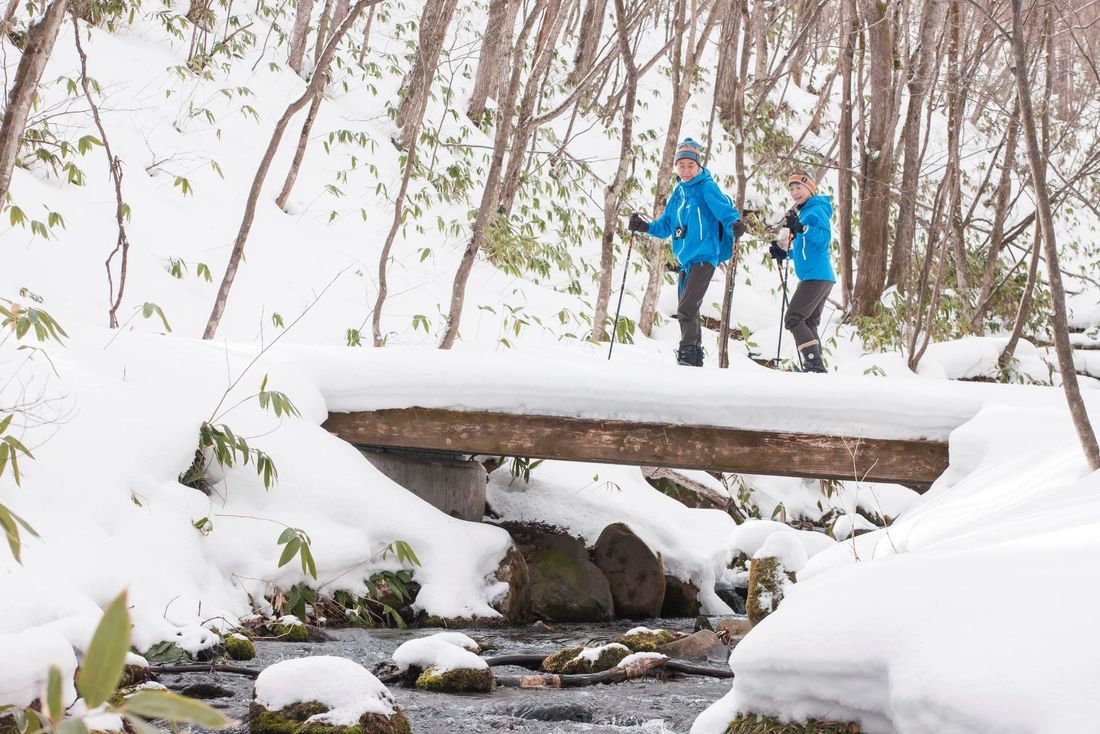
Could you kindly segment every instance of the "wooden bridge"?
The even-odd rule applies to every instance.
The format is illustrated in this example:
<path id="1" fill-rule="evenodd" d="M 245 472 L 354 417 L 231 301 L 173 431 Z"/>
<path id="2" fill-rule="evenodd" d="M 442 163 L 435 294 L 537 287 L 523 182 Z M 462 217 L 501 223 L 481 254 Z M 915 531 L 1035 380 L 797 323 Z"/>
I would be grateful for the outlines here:
<path id="1" fill-rule="evenodd" d="M 774 432 L 715 426 L 671 424 L 437 408 L 406 407 L 330 414 L 323 426 L 337 436 L 360 447 L 416 450 L 445 453 L 517 456 L 533 458 L 843 480 L 899 483 L 924 491 L 948 466 L 948 449 L 946 441 L 870 438 L 790 432 Z"/>

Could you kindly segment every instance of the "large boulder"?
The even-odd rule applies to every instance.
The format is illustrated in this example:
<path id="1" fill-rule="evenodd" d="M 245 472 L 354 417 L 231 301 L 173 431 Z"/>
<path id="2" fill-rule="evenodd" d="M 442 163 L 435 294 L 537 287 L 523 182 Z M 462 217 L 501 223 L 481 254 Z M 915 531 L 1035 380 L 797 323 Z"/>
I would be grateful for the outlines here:
<path id="1" fill-rule="evenodd" d="M 660 614 L 661 618 L 695 617 L 700 613 L 701 607 L 698 588 L 691 582 L 681 580 L 676 577 L 665 575 L 665 593 Z"/>
<path id="2" fill-rule="evenodd" d="M 603 672 L 617 666 L 620 662 L 631 654 L 631 650 L 623 645 L 616 643 L 612 643 L 602 646 L 583 649 L 561 667 L 561 674 L 587 674 Z"/>
<path id="3" fill-rule="evenodd" d="M 492 603 L 493 608 L 502 614 L 509 623 L 516 624 L 526 622 L 529 618 L 531 602 L 530 577 L 528 566 L 518 546 L 512 544 L 495 573 L 496 579 L 509 585 L 507 591 Z"/>
<path id="4" fill-rule="evenodd" d="M 595 545 L 594 562 L 607 578 L 614 603 L 615 613 L 620 617 L 630 619 L 646 619 L 659 617 L 667 588 L 662 560 L 624 523 L 615 523 L 604 528 Z"/>
<path id="5" fill-rule="evenodd" d="M 349 659 L 328 656 L 317 656 L 283 661 L 268 667 L 257 677 L 248 720 L 250 734 L 410 734 L 411 730 L 408 720 L 390 693 L 373 674 Z"/>
<path id="6" fill-rule="evenodd" d="M 493 689 L 495 681 L 492 671 L 487 667 L 478 669 L 468 668 L 461 668 L 446 670 L 441 669 L 435 666 L 431 666 L 417 677 L 415 685 L 418 689 L 436 692 L 461 693 L 489 692 Z"/>
<path id="7" fill-rule="evenodd" d="M 531 617 L 547 621 L 570 622 L 610 621 L 614 608 L 609 582 L 598 567 L 590 561 L 583 543 L 559 530 L 545 526 L 509 523 L 503 525 L 512 535 L 526 561 L 529 579 Z"/>

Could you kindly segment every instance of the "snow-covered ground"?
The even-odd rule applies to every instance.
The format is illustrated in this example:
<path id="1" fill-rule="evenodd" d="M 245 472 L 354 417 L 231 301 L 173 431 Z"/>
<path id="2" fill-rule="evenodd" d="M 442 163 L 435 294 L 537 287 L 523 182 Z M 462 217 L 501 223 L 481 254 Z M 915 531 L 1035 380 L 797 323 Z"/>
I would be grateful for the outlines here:
<path id="1" fill-rule="evenodd" d="M 817 482 L 742 476 L 763 512 L 817 520 L 836 509 L 838 538 L 857 525 L 856 507 L 898 518 L 890 528 L 810 554 L 781 607 L 736 649 L 733 693 L 697 724 L 700 732 L 719 731 L 733 710 L 861 720 L 867 732 L 1081 732 L 1095 729 L 1100 592 L 1094 581 L 1100 487 L 1084 465 L 1059 391 L 1051 388 L 950 382 L 956 378 L 996 375 L 1001 336 L 931 345 L 915 374 L 898 353 L 869 352 L 831 306 L 826 311 L 827 359 L 838 375 L 775 374 L 751 362 L 748 354 L 773 354 L 780 303 L 776 274 L 758 246 L 746 246 L 732 317 L 751 337 L 731 345 L 731 370 L 676 368 L 675 287 L 667 284 L 659 302 L 664 324 L 606 359 L 606 346 L 585 342 L 596 280 L 585 270 L 579 294 L 561 277 L 517 277 L 480 260 L 471 275 L 458 348 L 447 354 L 435 350 L 480 182 L 460 201 L 446 201 L 424 181 L 413 183 L 427 214 L 398 235 L 382 322 L 386 349 L 344 346 L 358 338 L 368 345 L 379 255 L 401 171 L 385 104 L 396 97 L 401 68 L 368 77 L 341 70 L 320 112 L 306 162 L 286 212 L 272 203 L 294 147 L 288 140 L 277 156 L 217 340 L 199 342 L 271 124 L 304 86 L 273 45 L 203 79 L 172 69 L 186 58 L 187 43 L 168 34 L 153 14 L 131 26 L 88 32 L 89 73 L 103 84 L 103 122 L 124 165 L 131 251 L 120 330 L 107 330 L 108 292 L 103 263 L 115 242 L 113 193 L 98 146 L 76 160 L 88 175 L 85 187 L 63 186 L 41 168 L 15 170 L 12 201 L 37 220 L 58 211 L 66 221 L 46 240 L 15 224 L 0 229 L 0 297 L 49 311 L 69 333 L 63 344 L 0 336 L 0 410 L 17 414 L 11 429 L 35 455 L 0 475 L 0 502 L 32 525 L 40 537 L 22 533 L 22 562 L 0 555 L 0 703 L 27 703 L 39 693 L 48 664 L 72 671 L 106 603 L 128 588 L 137 649 L 170 639 L 199 645 L 212 628 L 264 607 L 273 590 L 300 583 L 361 593 L 371 572 L 402 567 L 387 545 L 405 539 L 419 556 L 417 608 L 441 616 L 490 616 L 504 586 L 492 576 L 511 543 L 503 529 L 446 517 L 376 471 L 360 454 L 319 427 L 329 411 L 416 405 L 896 437 L 950 438 L 951 467 L 928 495 L 848 483 L 826 498 Z M 607 524 L 624 521 L 663 558 L 667 571 L 699 585 L 708 611 L 727 609 L 715 593 L 735 556 L 756 551 L 723 512 L 688 509 L 649 486 L 635 468 L 545 462 L 527 483 L 492 474 L 488 502 L 503 519 L 549 522 L 592 543 Z M 226 425 L 272 458 L 279 482 L 266 489 L 251 464 L 213 470 L 210 496 L 177 481 L 191 464 L 203 421 Z M 81 102 L 65 102 L 65 84 L 49 82 L 43 90 L 45 109 L 80 109 L 53 122 L 60 134 L 74 138 L 94 132 Z M 318 572 L 314 582 L 296 562 L 279 567 L 279 536 L 289 527 L 308 533 Z M 396 8 L 372 40 L 372 53 L 406 61 L 398 25 L 417 10 Z M 598 125 L 569 144 L 602 175 L 614 168 Z M 662 128 L 664 78 L 654 73 L 644 80 L 644 128 Z M 1049 350 L 1024 343 L 1015 370 L 1035 380 L 1051 381 Z M 447 115 L 437 99 L 428 114 L 443 136 L 465 131 L 474 146 L 489 145 L 487 134 Z M 76 59 L 67 25 L 44 79 L 74 75 Z M 622 314 L 636 320 L 647 276 L 635 253 Z M 300 409 L 301 417 L 273 415 L 256 398 L 265 381 Z M 1093 330 L 1100 318 L 1094 291 L 1073 298 L 1074 325 Z M 710 99 L 700 97 L 687 113 L 684 130 L 704 130 Z M 446 69 L 461 100 L 470 84 L 457 51 Z M 579 262 L 598 263 L 599 241 L 590 235 L 569 254 Z M 597 187 L 565 203 L 595 217 Z M 711 169 L 731 174 L 732 153 L 716 144 Z M 443 145 L 433 152 L 441 169 L 462 159 Z M 459 36 L 472 37 L 478 13 L 464 10 Z M 712 286 L 703 313 L 716 316 L 721 287 Z M 1086 399 L 1096 415 L 1096 381 L 1085 379 Z M 651 182 L 654 163 L 640 162 L 638 175 Z M 270 21 L 257 17 L 253 30 L 262 40 Z M 19 55 L 7 47 L 8 78 Z"/>

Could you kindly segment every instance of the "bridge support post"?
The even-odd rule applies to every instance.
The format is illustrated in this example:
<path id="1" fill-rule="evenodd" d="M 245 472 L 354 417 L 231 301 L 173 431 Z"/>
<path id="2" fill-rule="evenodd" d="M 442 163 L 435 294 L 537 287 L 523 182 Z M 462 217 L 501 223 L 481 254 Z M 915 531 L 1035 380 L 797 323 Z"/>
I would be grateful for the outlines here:
<path id="1" fill-rule="evenodd" d="M 406 450 L 382 449 L 359 447 L 360 452 L 380 471 L 388 477 L 445 513 L 464 520 L 480 522 L 484 514 L 486 498 L 486 471 L 480 462 L 461 460 L 455 455 Z"/>

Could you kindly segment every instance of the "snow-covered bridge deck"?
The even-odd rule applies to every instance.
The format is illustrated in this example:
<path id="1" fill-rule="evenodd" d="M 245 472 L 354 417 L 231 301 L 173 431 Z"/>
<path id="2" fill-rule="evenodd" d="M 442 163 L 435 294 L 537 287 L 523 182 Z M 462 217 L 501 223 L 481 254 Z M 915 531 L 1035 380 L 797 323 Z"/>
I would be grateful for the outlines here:
<path id="1" fill-rule="evenodd" d="M 286 355 L 318 383 L 329 413 L 326 428 L 357 445 L 568 460 L 889 482 L 926 487 L 948 466 L 947 435 L 981 410 L 984 400 L 972 387 L 935 380 L 789 374 L 760 369 L 749 371 L 698 369 L 626 361 L 606 362 L 582 354 L 573 359 L 443 351 L 419 349 L 312 349 L 300 353 L 290 348 Z"/>

